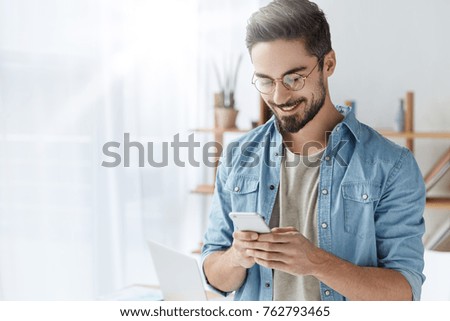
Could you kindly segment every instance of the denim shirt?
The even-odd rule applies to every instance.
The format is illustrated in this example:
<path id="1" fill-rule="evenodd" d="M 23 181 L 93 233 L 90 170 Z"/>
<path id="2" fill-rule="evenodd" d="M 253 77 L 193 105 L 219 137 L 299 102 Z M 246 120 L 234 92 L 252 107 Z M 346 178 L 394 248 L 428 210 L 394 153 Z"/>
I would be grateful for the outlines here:
<path id="1" fill-rule="evenodd" d="M 399 271 L 411 285 L 414 300 L 419 300 L 425 277 L 422 273 L 424 267 L 422 238 L 424 231 L 423 213 L 425 204 L 425 188 L 421 173 L 413 156 L 410 151 L 391 142 L 366 125 L 359 122 L 348 107 L 336 106 L 337 110 L 346 117 L 332 131 L 320 164 L 320 178 L 318 190 L 318 239 L 320 248 L 358 266 L 387 268 Z M 279 185 L 282 150 L 282 137 L 277 128 L 276 120 L 273 116 L 267 123 L 251 131 L 229 145 L 221 158 L 217 173 L 215 188 L 208 225 L 202 250 L 202 260 L 213 252 L 227 250 L 233 243 L 232 233 L 235 229 L 228 215 L 231 211 L 259 212 L 269 224 Z M 235 294 L 235 300 L 272 300 L 273 276 L 272 270 L 256 264 L 247 270 L 246 278 Z M 321 282 L 320 287 L 322 300 L 347 300 L 343 295 Z"/>

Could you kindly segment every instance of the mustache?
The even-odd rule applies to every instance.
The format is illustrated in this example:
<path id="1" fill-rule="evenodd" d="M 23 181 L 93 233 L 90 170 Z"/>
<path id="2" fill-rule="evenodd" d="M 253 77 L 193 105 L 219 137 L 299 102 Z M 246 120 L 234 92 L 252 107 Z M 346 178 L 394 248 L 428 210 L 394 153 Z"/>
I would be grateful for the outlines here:
<path id="1" fill-rule="evenodd" d="M 307 100 L 304 98 L 300 98 L 294 101 L 289 101 L 283 104 L 276 104 L 272 101 L 268 101 L 271 107 L 275 108 L 287 108 L 292 107 L 305 101 Z"/>

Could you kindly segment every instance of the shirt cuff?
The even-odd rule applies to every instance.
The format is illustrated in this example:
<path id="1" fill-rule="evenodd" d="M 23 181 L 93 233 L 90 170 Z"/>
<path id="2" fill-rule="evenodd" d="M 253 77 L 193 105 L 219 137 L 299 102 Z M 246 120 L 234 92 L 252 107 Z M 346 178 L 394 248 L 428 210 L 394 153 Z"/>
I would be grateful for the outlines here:
<path id="1" fill-rule="evenodd" d="M 420 301 L 422 285 L 424 280 L 419 276 L 407 270 L 396 270 L 399 272 L 404 276 L 410 285 L 411 286 L 412 294 L 412 300 L 415 301 Z"/>
<path id="2" fill-rule="evenodd" d="M 201 270 L 204 278 L 206 282 L 207 289 L 212 292 L 219 294 L 225 297 L 226 297 L 232 293 L 234 292 L 225 292 L 220 290 L 216 288 L 212 285 L 209 282 L 204 271 L 204 262 L 207 257 L 211 254 L 215 252 L 216 251 L 208 251 L 203 253 L 202 254 L 201 261 L 201 265 L 202 269 Z"/>

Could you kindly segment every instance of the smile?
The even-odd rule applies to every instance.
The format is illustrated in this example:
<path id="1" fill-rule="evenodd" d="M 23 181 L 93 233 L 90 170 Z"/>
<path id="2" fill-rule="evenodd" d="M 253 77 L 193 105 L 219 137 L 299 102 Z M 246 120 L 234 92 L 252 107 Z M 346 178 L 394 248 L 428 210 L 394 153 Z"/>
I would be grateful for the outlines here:
<path id="1" fill-rule="evenodd" d="M 288 107 L 277 107 L 280 109 L 284 112 L 288 112 L 292 111 L 298 107 L 301 103 L 302 102 L 300 102 L 296 104 Z"/>

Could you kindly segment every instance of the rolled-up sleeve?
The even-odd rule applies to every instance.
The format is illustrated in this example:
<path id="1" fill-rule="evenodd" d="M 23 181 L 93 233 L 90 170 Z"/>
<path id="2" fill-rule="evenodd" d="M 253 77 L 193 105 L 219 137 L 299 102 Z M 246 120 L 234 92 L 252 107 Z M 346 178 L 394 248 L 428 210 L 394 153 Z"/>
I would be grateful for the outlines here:
<path id="1" fill-rule="evenodd" d="M 387 180 L 383 195 L 377 207 L 375 215 L 378 266 L 398 271 L 406 278 L 412 289 L 413 300 L 420 300 L 421 288 L 425 278 L 423 274 L 424 262 L 424 248 L 422 239 L 425 229 L 423 215 L 425 204 L 425 187 L 421 173 L 413 156 L 409 150 L 403 148 L 400 157 L 391 171 Z"/>
<path id="2" fill-rule="evenodd" d="M 207 229 L 203 239 L 202 256 L 203 261 L 211 252 L 227 250 L 232 244 L 233 238 L 232 239 L 233 227 L 232 222 L 228 215 L 231 211 L 231 206 L 230 193 L 225 189 L 226 177 L 226 167 L 221 165 L 218 168 L 214 192 L 208 222 Z"/>
<path id="3" fill-rule="evenodd" d="M 231 206 L 230 193 L 225 189 L 227 174 L 224 159 L 221 159 L 221 165 L 218 167 L 213 198 L 206 232 L 203 239 L 203 242 L 201 258 L 201 264 L 203 268 L 205 259 L 211 254 L 217 251 L 224 251 L 231 247 L 233 240 L 232 236 L 234 228 L 231 220 L 228 215 L 231 211 Z M 225 296 L 228 294 L 213 287 L 208 281 L 206 274 L 204 273 L 207 282 L 211 289 Z"/>

